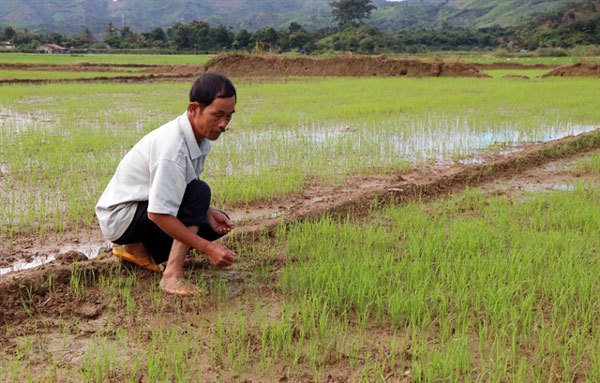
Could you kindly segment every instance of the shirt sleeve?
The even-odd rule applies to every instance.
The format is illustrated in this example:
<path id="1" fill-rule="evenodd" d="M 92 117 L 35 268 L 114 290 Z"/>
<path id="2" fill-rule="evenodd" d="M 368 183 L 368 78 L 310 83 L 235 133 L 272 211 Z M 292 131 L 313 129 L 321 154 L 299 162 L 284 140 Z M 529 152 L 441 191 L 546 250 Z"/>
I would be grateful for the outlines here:
<path id="1" fill-rule="evenodd" d="M 174 161 L 162 159 L 158 161 L 157 166 L 150 171 L 150 186 L 147 211 L 151 213 L 177 215 L 186 188 L 185 171 Z"/>

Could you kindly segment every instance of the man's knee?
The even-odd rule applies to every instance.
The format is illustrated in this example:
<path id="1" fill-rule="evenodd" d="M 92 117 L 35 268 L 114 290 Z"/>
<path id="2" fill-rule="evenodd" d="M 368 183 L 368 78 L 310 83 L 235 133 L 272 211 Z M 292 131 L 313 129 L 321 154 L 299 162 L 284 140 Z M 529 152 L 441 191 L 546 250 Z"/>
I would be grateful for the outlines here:
<path id="1" fill-rule="evenodd" d="M 211 195 L 210 187 L 205 182 L 198 180 L 194 180 L 187 185 L 177 216 L 186 226 L 193 225 L 200 225 L 206 222 L 207 215 L 207 211 L 210 205 Z"/>
<path id="2" fill-rule="evenodd" d="M 187 199 L 193 201 L 210 201 L 211 197 L 211 191 L 209 185 L 205 182 L 197 179 L 190 182 L 187 186 L 184 195 L 183 199 L 185 200 Z"/>

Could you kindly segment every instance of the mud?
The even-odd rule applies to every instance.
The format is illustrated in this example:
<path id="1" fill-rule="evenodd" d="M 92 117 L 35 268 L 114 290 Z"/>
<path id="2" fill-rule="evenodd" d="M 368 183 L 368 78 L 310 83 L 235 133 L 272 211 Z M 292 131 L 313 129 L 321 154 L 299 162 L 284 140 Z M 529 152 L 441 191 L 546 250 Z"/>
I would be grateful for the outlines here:
<path id="1" fill-rule="evenodd" d="M 428 61 L 387 57 L 382 55 L 377 57 L 348 55 L 321 58 L 301 57 L 286 57 L 269 55 L 220 54 L 209 61 L 205 66 L 205 70 L 216 71 L 232 76 L 270 76 L 274 75 L 291 76 L 329 76 L 386 77 L 398 76 L 413 77 L 489 77 L 488 75 L 480 72 L 474 64 L 458 62 Z"/>
<path id="2" fill-rule="evenodd" d="M 541 64 L 543 63 L 531 64 L 525 64 L 513 62 L 494 62 L 492 63 L 474 63 L 475 67 L 479 69 L 489 70 L 492 69 L 516 69 L 520 70 L 535 69 L 548 69 L 557 67 L 559 65 Z"/>
<path id="3" fill-rule="evenodd" d="M 553 76 L 566 77 L 600 77 L 600 63 L 579 63 L 574 65 L 562 66 L 551 71 L 541 76 L 542 77 L 549 77 Z"/>
<path id="4" fill-rule="evenodd" d="M 205 69 L 203 65 L 166 65 L 162 66 L 157 66 L 141 70 L 141 73 L 156 74 L 169 74 L 174 76 L 187 77 L 194 77 L 198 76 L 203 73 L 204 73 Z"/>
<path id="5" fill-rule="evenodd" d="M 531 79 L 527 76 L 523 75 L 510 74 L 506 74 L 508 75 L 504 75 L 503 78 L 519 79 L 523 80 L 527 80 Z"/>
<path id="6" fill-rule="evenodd" d="M 528 169 L 521 173 L 511 175 L 482 185 L 482 189 L 487 192 L 496 194 L 499 193 L 511 195 L 511 199 L 517 199 L 529 192 L 573 191 L 578 183 L 584 183 L 590 185 L 600 185 L 597 175 L 585 173 L 576 167 L 576 163 L 588 156 L 600 154 L 600 149 L 589 153 L 577 154 L 555 161 L 548 162 L 540 166 Z"/>
<path id="7" fill-rule="evenodd" d="M 227 245 L 235 249 L 242 244 L 247 245 L 274 235 L 279 226 L 316 218 L 322 215 L 361 217 L 369 212 L 375 202 L 380 206 L 393 202 L 401 203 L 438 197 L 467 187 L 480 185 L 488 181 L 520 174 L 549 162 L 600 148 L 600 130 L 546 143 L 524 145 L 519 151 L 507 154 L 490 153 L 481 157 L 483 161 L 469 164 L 451 163 L 446 164 L 430 163 L 412 170 L 384 175 L 353 177 L 340 186 L 324 186 L 315 181 L 300 194 L 247 208 L 227 209 L 233 216 L 253 216 L 258 218 L 240 222 L 229 237 L 225 239 Z M 31 291 L 46 294 L 48 275 L 53 275 L 56 281 L 68 282 L 71 264 L 76 261 L 81 268 L 98 273 L 104 272 L 118 262 L 110 255 L 109 247 L 100 250 L 101 257 L 94 260 L 86 260 L 75 252 L 36 269 L 10 273 L 0 277 L 0 289 L 5 294 L 20 294 L 24 285 Z M 101 238 L 99 231 L 93 231 L 87 236 Z M 26 243 L 26 239 L 20 239 L 21 244 Z M 18 252 L 12 256 L 19 258 Z"/>
<path id="8" fill-rule="evenodd" d="M 17 84 L 36 84 L 55 83 L 78 82 L 86 83 L 103 82 L 124 82 L 128 83 L 145 82 L 159 80 L 167 80 L 171 81 L 184 80 L 189 81 L 189 77 L 185 77 L 174 75 L 169 75 L 149 74 L 151 75 L 131 76 L 114 76 L 110 77 L 106 76 L 102 76 L 89 78 L 54 79 L 4 79 L 0 80 L 0 85 Z"/>
<path id="9" fill-rule="evenodd" d="M 248 348 L 253 351 L 261 349 L 261 327 L 254 322 L 267 319 L 276 320 L 281 317 L 287 299 L 274 288 L 279 271 L 287 261 L 281 256 L 265 257 L 259 249 L 276 245 L 266 234 L 273 233 L 268 219 L 258 218 L 252 223 L 263 227 L 262 231 L 251 232 L 248 225 L 242 225 L 246 238 L 239 231 L 228 241 L 233 248 L 244 239 L 249 239 L 249 246 L 244 247 L 247 256 L 224 273 L 197 257 L 186 262 L 185 269 L 200 275 L 214 285 L 217 280 L 229 287 L 224 299 L 214 288 L 209 296 L 198 300 L 186 299 L 154 294 L 160 274 L 121 264 L 108 256 L 89 262 L 82 253 L 71 251 L 52 263 L 31 271 L 13 273 L 0 278 L 0 288 L 3 298 L 0 304 L 0 353 L 14 358 L 27 349 L 27 357 L 19 361 L 32 371 L 34 382 L 40 372 L 55 365 L 57 376 L 51 381 L 77 381 L 77 377 L 66 375 L 82 369 L 90 353 L 99 352 L 98 342 L 102 342 L 102 349 L 111 348 L 111 359 L 122 361 L 131 360 L 131 353 L 146 349 L 155 329 L 167 326 L 174 332 L 202 331 L 199 355 L 207 355 L 196 361 L 196 368 L 203 381 L 258 382 L 266 380 L 258 367 L 250 365 L 240 372 L 230 371 L 214 361 L 210 354 L 220 322 L 236 307 L 247 316 Z M 516 193 L 532 184 L 569 185 L 573 183 L 572 164 L 587 154 L 600 152 L 600 131 L 543 144 L 525 145 L 520 151 L 507 155 L 489 154 L 482 164 L 461 165 L 453 164 L 430 164 L 418 169 L 384 176 L 356 177 L 340 187 L 322 187 L 316 183 L 301 195 L 248 209 L 255 212 L 275 207 L 285 213 L 285 218 L 305 219 L 312 213 L 348 214 L 355 218 L 368 213 L 374 197 L 381 203 L 400 200 L 409 201 L 435 197 L 461 189 L 468 185 L 478 185 L 491 193 Z M 333 382 L 359 381 L 363 354 L 378 355 L 382 361 L 389 350 L 367 344 L 350 355 L 344 352 L 327 358 L 319 368 L 324 372 L 324 381 Z M 275 379 L 282 382 L 313 382 L 312 365 L 301 358 L 292 368 L 276 361 L 272 369 Z M 382 326 L 370 326 L 366 329 L 371 339 L 393 339 L 403 346 L 402 359 L 408 362 L 414 357 L 409 336 L 400 331 Z M 412 373 L 410 364 L 400 363 L 396 370 L 386 370 L 383 381 L 410 382 Z M 254 271 L 266 262 L 270 263 L 268 274 L 263 283 L 248 287 Z M 129 310 L 122 287 L 110 285 L 127 279 L 136 281 L 127 294 L 136 304 L 135 310 Z M 104 381 L 123 381 L 132 379 L 127 370 L 115 369 Z M 85 294 L 75 297 L 72 289 L 71 278 L 76 273 L 85 287 Z M 143 371 L 134 381 L 147 381 Z"/>
<path id="10" fill-rule="evenodd" d="M 158 66 L 155 64 L 142 64 L 120 63 L 100 63 L 78 62 L 76 63 L 0 63 L 0 70 L 4 69 L 17 70 L 50 70 L 54 71 L 58 70 L 65 71 L 101 71 L 105 68 L 110 69 L 114 69 L 114 67 L 133 68 L 145 68 Z"/>
<path id="11" fill-rule="evenodd" d="M 490 76 L 479 70 L 500 69 L 549 69 L 557 66 L 545 64 L 526 64 L 506 62 L 484 63 L 473 63 L 388 57 L 384 56 L 367 56 L 345 55 L 322 58 L 300 57 L 287 57 L 275 55 L 251 55 L 226 53 L 216 56 L 204 65 L 187 64 L 183 65 L 98 63 L 85 62 L 64 64 L 12 63 L 0 63 L 0 69 L 47 71 L 86 72 L 104 72 L 109 73 L 122 72 L 129 68 L 141 69 L 142 76 L 124 76 L 112 77 L 104 76 L 80 79 L 1 79 L 0 84 L 36 84 L 62 82 L 142 82 L 162 80 L 175 81 L 185 81 L 195 77 L 208 70 L 217 71 L 236 77 L 287 76 L 333 76 L 378 77 L 471 77 L 486 78 Z M 597 76 L 596 69 L 591 68 L 599 64 L 578 64 L 574 66 L 558 68 L 546 75 L 580 75 Z M 573 67 L 577 69 L 564 69 Z"/>

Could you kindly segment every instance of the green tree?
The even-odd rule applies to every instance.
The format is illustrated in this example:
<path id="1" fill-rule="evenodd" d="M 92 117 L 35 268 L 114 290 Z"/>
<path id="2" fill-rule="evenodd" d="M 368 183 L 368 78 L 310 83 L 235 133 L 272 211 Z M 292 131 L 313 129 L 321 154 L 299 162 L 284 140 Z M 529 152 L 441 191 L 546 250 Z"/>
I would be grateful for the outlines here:
<path id="1" fill-rule="evenodd" d="M 266 43 L 273 45 L 277 43 L 278 37 L 277 32 L 272 27 L 268 26 L 264 29 L 264 32 L 263 36 L 261 40 Z"/>
<path id="2" fill-rule="evenodd" d="M 157 28 L 152 29 L 152 31 L 147 34 L 146 38 L 147 38 L 153 41 L 163 41 L 163 42 L 167 40 L 164 30 L 160 27 L 155 27 Z"/>
<path id="3" fill-rule="evenodd" d="M 291 22 L 288 29 L 289 33 L 291 34 L 302 31 L 306 32 L 303 27 L 299 23 L 295 22 Z"/>
<path id="4" fill-rule="evenodd" d="M 211 27 L 207 22 L 195 20 L 190 23 L 186 25 L 188 31 L 189 39 L 189 48 L 193 48 L 194 50 L 207 51 L 214 51 L 215 43 L 211 34 Z"/>
<path id="5" fill-rule="evenodd" d="M 214 42 L 214 44 L 218 50 L 223 50 L 230 49 L 233 43 L 234 39 L 234 35 L 232 31 L 228 28 L 222 25 L 220 25 L 215 28 L 211 29 L 211 37 Z"/>
<path id="6" fill-rule="evenodd" d="M 254 41 L 252 36 L 246 29 L 242 29 L 236 34 L 233 46 L 234 49 L 242 50 L 245 49 L 251 49 L 254 43 Z"/>
<path id="7" fill-rule="evenodd" d="M 112 22 L 109 22 L 109 23 L 106 28 L 105 31 L 106 36 L 109 36 L 116 35 L 117 31 L 117 30 L 114 26 Z"/>
<path id="8" fill-rule="evenodd" d="M 16 33 L 16 31 L 10 26 L 8 26 L 4 28 L 3 36 L 4 34 L 4 39 L 11 40 L 15 37 Z"/>
<path id="9" fill-rule="evenodd" d="M 83 45 L 88 45 L 93 43 L 94 42 L 94 38 L 91 32 L 88 28 L 85 28 L 85 29 L 82 33 L 79 38 L 80 43 Z"/>
<path id="10" fill-rule="evenodd" d="M 175 49 L 183 49 L 190 48 L 190 39 L 189 32 L 185 25 L 181 24 L 182 23 L 177 23 L 172 27 L 167 30 L 167 33 Z"/>
<path id="11" fill-rule="evenodd" d="M 344 25 L 355 22 L 359 22 L 364 19 L 369 18 L 372 10 L 376 9 L 376 6 L 372 4 L 372 0 L 341 0 L 330 3 L 332 9 L 332 15 L 335 20 L 337 20 L 340 25 Z"/>

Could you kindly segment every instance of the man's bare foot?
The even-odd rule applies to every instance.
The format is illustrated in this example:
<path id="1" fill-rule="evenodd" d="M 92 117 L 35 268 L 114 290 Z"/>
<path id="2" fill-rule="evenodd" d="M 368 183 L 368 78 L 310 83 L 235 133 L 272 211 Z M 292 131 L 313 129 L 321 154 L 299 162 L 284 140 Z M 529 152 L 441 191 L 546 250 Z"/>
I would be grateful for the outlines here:
<path id="1" fill-rule="evenodd" d="M 168 294 L 183 296 L 187 296 L 196 295 L 202 293 L 202 290 L 186 279 L 182 276 L 176 277 L 168 277 L 164 275 L 160 282 L 159 286 L 162 291 Z"/>

